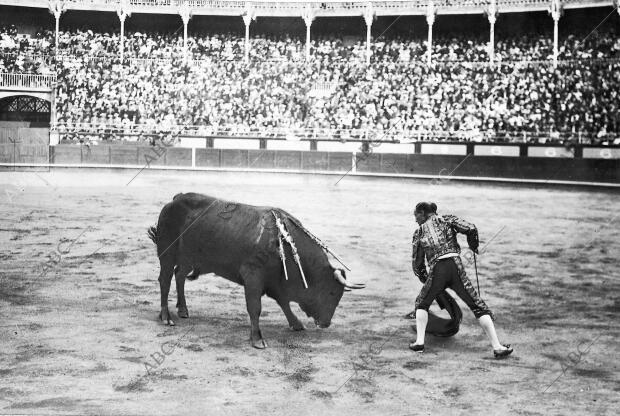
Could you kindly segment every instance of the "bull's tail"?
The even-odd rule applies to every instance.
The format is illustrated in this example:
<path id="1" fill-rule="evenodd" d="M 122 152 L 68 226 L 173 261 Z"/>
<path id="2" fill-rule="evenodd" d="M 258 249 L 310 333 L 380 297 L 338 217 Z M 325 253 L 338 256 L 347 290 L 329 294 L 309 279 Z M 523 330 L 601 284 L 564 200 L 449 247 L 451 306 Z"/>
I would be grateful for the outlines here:
<path id="1" fill-rule="evenodd" d="M 161 232 L 160 226 L 159 219 L 157 224 L 148 228 L 147 233 L 148 237 L 157 245 L 160 239 L 160 230 Z M 182 196 L 183 196 L 183 193 L 178 193 L 173 197 L 173 201 Z M 160 216 L 160 221 L 161 219 L 161 214 Z"/>
<path id="2" fill-rule="evenodd" d="M 157 245 L 159 235 L 158 234 L 158 227 L 157 225 L 155 226 L 151 226 L 147 231 L 147 233 L 150 239 Z"/>

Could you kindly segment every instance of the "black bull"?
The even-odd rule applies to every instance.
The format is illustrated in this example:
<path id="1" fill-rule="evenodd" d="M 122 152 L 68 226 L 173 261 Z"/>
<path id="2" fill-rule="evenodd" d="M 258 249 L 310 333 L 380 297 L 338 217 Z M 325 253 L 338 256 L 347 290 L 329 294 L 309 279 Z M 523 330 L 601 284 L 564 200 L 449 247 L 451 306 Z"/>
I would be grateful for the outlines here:
<path id="1" fill-rule="evenodd" d="M 160 319 L 168 325 L 174 325 L 168 306 L 168 296 L 173 274 L 176 282 L 178 316 L 184 319 L 189 316 L 184 291 L 185 279 L 194 280 L 201 274 L 212 273 L 244 286 L 246 304 L 251 323 L 250 339 L 253 347 L 262 348 L 266 346 L 259 327 L 259 318 L 261 311 L 261 297 L 265 294 L 275 300 L 284 312 L 291 329 L 298 331 L 305 329 L 303 325 L 291 310 L 289 302 L 297 302 L 304 313 L 313 318 L 318 327 L 328 327 L 345 288 L 361 288 L 346 281 L 345 271 L 332 266 L 323 248 L 312 238 L 299 221 L 281 209 L 234 203 L 195 193 L 177 194 L 161 211 L 157 226 L 149 229 L 149 235 L 156 244 L 160 267 L 161 310 Z M 449 337 L 457 332 L 460 321 L 460 308 L 444 291 L 438 300 L 443 308 L 447 309 L 453 319 L 443 319 L 430 314 L 427 332 Z M 288 277 L 287 281 L 278 249 L 278 233 L 274 213 L 279 217 L 291 236 L 297 249 L 308 286 L 304 287 L 301 275 L 290 246 L 283 242 Z"/>

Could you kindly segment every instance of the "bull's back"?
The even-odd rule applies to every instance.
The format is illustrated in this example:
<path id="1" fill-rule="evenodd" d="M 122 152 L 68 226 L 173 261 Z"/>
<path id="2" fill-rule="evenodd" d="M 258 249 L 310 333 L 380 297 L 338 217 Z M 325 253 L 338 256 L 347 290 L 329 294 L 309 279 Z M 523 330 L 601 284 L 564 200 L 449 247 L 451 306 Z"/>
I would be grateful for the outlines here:
<path id="1" fill-rule="evenodd" d="M 269 247 L 269 239 L 273 238 L 274 228 L 272 221 L 270 207 L 260 207 L 223 200 L 198 194 L 185 194 L 176 196 L 173 202 L 180 206 L 185 215 L 183 225 L 178 233 L 178 252 L 179 262 L 188 262 L 193 267 L 200 267 L 200 273 L 208 273 L 212 272 L 238 282 L 239 278 L 238 274 L 240 266 L 246 261 L 256 256 L 261 247 Z"/>

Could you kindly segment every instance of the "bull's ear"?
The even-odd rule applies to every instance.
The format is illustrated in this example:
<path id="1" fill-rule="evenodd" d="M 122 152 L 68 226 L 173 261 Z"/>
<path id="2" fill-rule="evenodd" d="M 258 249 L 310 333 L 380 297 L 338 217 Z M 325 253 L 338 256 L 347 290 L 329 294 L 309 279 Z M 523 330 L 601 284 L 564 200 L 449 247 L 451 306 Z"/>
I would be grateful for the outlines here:
<path id="1" fill-rule="evenodd" d="M 336 269 L 340 271 L 342 275 L 345 280 L 347 279 L 346 272 L 343 268 L 337 268 L 339 269 Z"/>

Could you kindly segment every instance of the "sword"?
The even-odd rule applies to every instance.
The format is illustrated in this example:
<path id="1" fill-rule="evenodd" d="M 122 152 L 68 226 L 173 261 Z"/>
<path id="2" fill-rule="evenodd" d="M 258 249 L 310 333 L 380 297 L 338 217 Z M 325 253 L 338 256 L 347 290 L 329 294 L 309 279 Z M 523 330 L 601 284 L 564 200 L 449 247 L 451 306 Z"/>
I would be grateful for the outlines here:
<path id="1" fill-rule="evenodd" d="M 473 251 L 472 250 L 473 254 L 475 269 L 476 279 L 477 281 L 478 295 L 481 296 L 481 292 L 480 291 L 478 274 L 476 257 L 476 253 Z"/>

